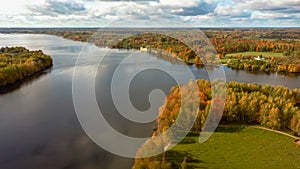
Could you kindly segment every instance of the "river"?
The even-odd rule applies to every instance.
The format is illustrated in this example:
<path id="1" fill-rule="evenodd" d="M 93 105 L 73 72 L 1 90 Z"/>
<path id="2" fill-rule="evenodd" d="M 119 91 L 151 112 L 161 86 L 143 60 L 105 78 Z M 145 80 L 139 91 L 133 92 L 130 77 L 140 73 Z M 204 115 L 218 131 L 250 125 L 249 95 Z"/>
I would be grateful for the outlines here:
<path id="1" fill-rule="evenodd" d="M 88 46 L 90 50 L 95 50 L 98 54 L 86 58 L 87 63 L 94 59 L 97 64 L 98 57 L 103 57 L 108 49 L 98 48 L 92 44 L 88 44 L 64 39 L 59 37 L 47 35 L 13 34 L 0 34 L 0 46 L 23 46 L 32 50 L 37 50 L 41 49 L 45 53 L 52 56 L 54 60 L 54 65 L 52 69 L 32 78 L 1 91 L 0 98 L 0 168 L 7 169 L 30 169 L 34 168 L 55 169 L 72 169 L 93 168 L 110 169 L 129 168 L 133 165 L 134 159 L 121 157 L 110 153 L 97 146 L 86 134 L 82 128 L 77 118 L 74 108 L 72 97 L 72 77 L 76 60 L 83 46 Z M 151 122 L 144 125 L 128 121 L 118 114 L 108 93 L 112 75 L 116 67 L 123 58 L 133 53 L 140 53 L 136 51 L 127 51 L 111 50 L 111 57 L 107 57 L 101 66 L 99 66 L 96 78 L 95 87 L 96 96 L 103 113 L 105 117 L 114 128 L 120 132 L 130 136 L 141 137 L 151 136 L 153 126 L 155 122 Z M 153 69 L 137 76 L 136 81 L 129 87 L 132 92 L 131 100 L 136 108 L 140 110 L 145 110 L 149 108 L 148 95 L 151 90 L 158 88 L 167 94 L 171 87 L 176 84 L 174 80 L 167 75 Z M 300 76 L 290 76 L 273 73 L 269 74 L 261 73 L 251 73 L 243 71 L 236 71 L 226 67 L 224 69 L 227 81 L 254 82 L 262 84 L 281 85 L 291 88 L 299 88 Z M 208 75 L 205 69 L 199 69 L 194 66 L 189 66 L 197 78 L 203 78 L 207 79 Z M 159 62 L 167 67 L 172 67 L 176 66 L 167 61 L 148 55 L 149 61 Z M 135 63 L 124 65 L 124 70 L 130 70 Z M 87 64 L 81 63 L 81 66 L 96 66 Z M 219 68 L 208 68 L 213 71 Z M 84 82 L 85 78 L 83 75 L 82 79 Z"/>

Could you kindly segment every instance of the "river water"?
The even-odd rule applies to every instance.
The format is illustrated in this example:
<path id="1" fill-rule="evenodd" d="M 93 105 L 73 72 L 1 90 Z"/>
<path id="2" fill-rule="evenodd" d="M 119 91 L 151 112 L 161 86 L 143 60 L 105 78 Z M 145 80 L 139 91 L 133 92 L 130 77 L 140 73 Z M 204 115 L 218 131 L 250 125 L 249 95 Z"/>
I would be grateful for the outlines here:
<path id="1" fill-rule="evenodd" d="M 32 50 L 43 50 L 43 52 L 52 56 L 54 60 L 54 65 L 52 69 L 32 78 L 1 91 L 0 98 L 0 168 L 7 169 L 30 169 L 34 168 L 55 169 L 81 169 L 85 168 L 89 169 L 93 168 L 110 169 L 129 168 L 133 165 L 134 159 L 121 157 L 110 153 L 97 146 L 86 134 L 82 128 L 77 118 L 74 108 L 72 97 L 72 78 L 76 60 L 83 46 L 87 47 L 91 50 L 96 50 L 95 55 L 84 58 L 80 66 L 84 67 L 95 66 L 100 57 L 104 57 L 108 49 L 98 48 L 91 44 L 76 42 L 53 36 L 47 35 L 12 34 L 8 35 L 0 34 L 0 46 L 24 46 Z M 98 103 L 106 119 L 112 127 L 121 133 L 134 137 L 146 137 L 151 136 L 152 128 L 155 122 L 140 124 L 129 121 L 117 113 L 109 93 L 113 72 L 122 59 L 133 53 L 138 54 L 140 52 L 132 51 L 126 51 L 112 50 L 110 54 L 98 68 L 95 84 L 95 91 Z M 130 98 L 136 108 L 140 110 L 146 110 L 149 108 L 148 95 L 151 90 L 156 89 L 161 89 L 166 95 L 171 87 L 176 84 L 175 79 L 154 69 L 138 75 L 130 87 L 131 94 Z M 299 88 L 300 77 L 284 75 L 274 73 L 268 74 L 256 72 L 257 73 L 251 73 L 243 71 L 236 71 L 224 66 L 227 81 L 254 82 L 262 84 L 281 85 L 291 88 Z M 176 65 L 164 60 L 145 54 L 141 54 L 150 59 L 143 64 L 150 62 L 157 62 L 168 67 L 176 67 Z M 207 79 L 208 75 L 206 69 L 199 69 L 193 66 L 189 66 L 197 78 L 202 78 Z M 124 71 L 131 70 L 135 63 L 122 65 Z M 206 68 L 213 72 L 219 68 Z M 82 80 L 85 81 L 85 76 L 82 76 Z"/>

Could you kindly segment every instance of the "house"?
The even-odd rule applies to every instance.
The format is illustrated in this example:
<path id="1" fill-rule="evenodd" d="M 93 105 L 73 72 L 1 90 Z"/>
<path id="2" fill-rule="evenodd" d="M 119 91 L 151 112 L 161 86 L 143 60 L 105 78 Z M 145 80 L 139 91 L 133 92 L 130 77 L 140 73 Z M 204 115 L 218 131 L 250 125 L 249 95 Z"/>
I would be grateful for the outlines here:
<path id="1" fill-rule="evenodd" d="M 257 58 L 253 58 L 256 60 L 261 61 L 266 60 L 262 57 L 264 56 L 259 55 Z"/>
<path id="2" fill-rule="evenodd" d="M 140 51 L 145 52 L 149 51 L 148 50 L 148 48 L 146 47 L 140 47 Z"/>

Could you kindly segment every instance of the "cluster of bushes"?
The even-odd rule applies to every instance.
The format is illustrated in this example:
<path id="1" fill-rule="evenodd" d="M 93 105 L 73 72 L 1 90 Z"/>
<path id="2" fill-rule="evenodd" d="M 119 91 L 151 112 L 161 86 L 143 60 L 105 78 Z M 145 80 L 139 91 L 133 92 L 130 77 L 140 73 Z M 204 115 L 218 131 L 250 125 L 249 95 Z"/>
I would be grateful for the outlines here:
<path id="1" fill-rule="evenodd" d="M 216 97 L 212 98 L 212 92 L 211 85 L 217 90 L 219 85 L 224 85 L 224 82 L 213 82 L 213 84 L 206 80 L 198 80 L 197 82 L 199 89 L 199 110 L 196 118 L 192 112 L 191 112 L 188 104 L 181 106 L 181 94 L 186 94 L 193 91 L 184 87 L 174 86 L 167 97 L 164 105 L 159 110 L 160 115 L 157 121 L 157 130 L 154 134 L 154 137 L 170 128 L 170 126 L 176 124 L 176 118 L 178 117 L 179 111 L 183 111 L 186 117 L 185 120 L 197 118 L 191 131 L 197 132 L 201 131 L 210 111 L 214 117 L 218 118 L 222 115 L 221 123 L 230 124 L 258 124 L 270 128 L 281 130 L 287 130 L 291 131 L 295 134 L 300 135 L 300 110 L 296 103 L 300 101 L 300 89 L 289 90 L 287 87 L 252 84 L 247 84 L 235 82 L 230 82 L 226 84 L 226 102 L 224 97 Z M 135 169 L 142 168 L 152 168 L 148 165 L 156 161 L 158 165 L 162 157 L 158 156 L 157 157 L 136 159 L 136 162 L 133 168 Z M 153 143 L 150 138 L 141 148 L 138 153 L 150 147 L 152 150 L 154 145 L 159 146 L 173 139 L 176 134 L 169 134 L 168 138 L 163 138 L 160 143 Z M 213 114 L 220 111 L 215 110 L 220 108 L 223 103 L 225 103 L 223 114 Z M 194 102 L 197 97 L 185 98 L 185 99 L 189 99 L 188 103 Z M 211 109 L 211 105 L 217 105 L 220 104 L 219 106 L 214 106 L 214 109 Z M 158 168 L 168 168 L 167 166 Z M 184 120 L 179 123 L 184 123 Z M 174 168 L 180 168 L 178 166 Z"/>
<path id="2" fill-rule="evenodd" d="M 300 73 L 300 65 L 298 64 L 281 64 L 283 65 L 278 65 L 277 67 L 277 71 L 282 72 L 296 73 Z"/>
<path id="3" fill-rule="evenodd" d="M 23 47 L 3 47 L 1 48 L 0 49 L 0 87 L 15 83 L 16 81 L 21 80 L 43 70 L 44 70 L 52 66 L 52 58 L 49 56 L 44 54 L 41 50 L 37 51 L 30 51 L 27 49 Z"/>

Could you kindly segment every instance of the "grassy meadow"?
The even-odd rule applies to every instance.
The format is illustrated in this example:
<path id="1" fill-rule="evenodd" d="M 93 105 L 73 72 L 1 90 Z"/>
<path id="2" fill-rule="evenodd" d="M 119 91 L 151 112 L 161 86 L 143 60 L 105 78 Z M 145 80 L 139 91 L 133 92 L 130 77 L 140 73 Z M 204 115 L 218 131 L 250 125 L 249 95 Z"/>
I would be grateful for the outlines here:
<path id="1" fill-rule="evenodd" d="M 225 55 L 228 56 L 236 56 L 240 55 L 247 56 L 260 56 L 258 55 L 267 56 L 282 57 L 283 55 L 283 53 L 267 52 L 243 52 L 239 53 L 232 53 Z"/>
<path id="2" fill-rule="evenodd" d="M 300 168 L 300 148 L 294 143 L 292 138 L 273 132 L 255 128 L 248 126 L 225 126 L 217 128 L 217 130 L 208 141 L 202 144 L 198 144 L 198 136 L 191 134 L 187 137 L 178 145 L 171 150 L 167 152 L 167 158 L 169 162 L 173 162 L 180 166 L 180 164 L 186 156 L 188 168 L 250 168 L 294 168 Z"/>

